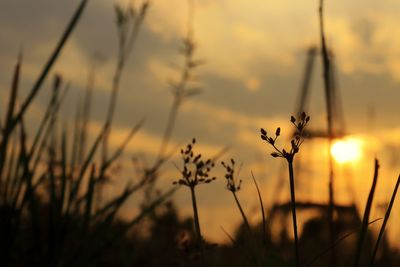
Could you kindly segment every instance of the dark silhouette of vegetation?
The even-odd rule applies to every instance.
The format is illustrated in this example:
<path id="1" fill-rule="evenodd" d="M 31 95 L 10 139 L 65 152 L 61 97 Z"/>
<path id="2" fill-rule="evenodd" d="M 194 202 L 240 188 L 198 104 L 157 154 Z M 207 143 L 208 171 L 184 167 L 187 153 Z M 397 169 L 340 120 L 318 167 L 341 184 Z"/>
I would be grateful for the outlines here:
<path id="1" fill-rule="evenodd" d="M 299 151 L 300 146 L 304 141 L 303 134 L 304 130 L 310 119 L 310 117 L 303 112 L 298 120 L 292 116 L 291 118 L 291 122 L 295 127 L 296 129 L 294 137 L 291 141 L 291 146 L 290 150 L 281 149 L 277 148 L 276 143 L 277 139 L 280 135 L 281 130 L 279 126 L 276 130 L 274 138 L 268 136 L 266 131 L 261 127 L 261 139 L 265 141 L 271 145 L 275 151 L 271 153 L 271 157 L 280 157 L 286 159 L 288 165 L 290 186 L 291 204 L 292 216 L 295 247 L 296 266 L 299 267 L 300 266 L 299 243 L 297 225 L 296 205 L 295 190 L 295 181 L 294 176 L 293 161 L 295 156 Z"/>
<path id="2" fill-rule="evenodd" d="M 19 102 L 19 86 L 23 61 L 20 54 L 15 67 L 4 120 L 0 127 L 0 266 L 231 266 L 351 266 L 400 266 L 400 254 L 389 243 L 384 233 L 388 223 L 400 182 L 399 175 L 377 237 L 370 229 L 371 224 L 380 224 L 381 218 L 370 218 L 374 195 L 378 182 L 378 159 L 375 163 L 373 180 L 362 219 L 354 205 L 335 205 L 333 191 L 333 170 L 330 168 L 329 199 L 327 204 L 296 201 L 294 159 L 304 141 L 310 117 L 301 111 L 298 119 L 292 116 L 290 121 L 296 127 L 288 149 L 278 148 L 277 141 L 282 132 L 279 126 L 271 137 L 265 129 L 261 129 L 261 138 L 274 149 L 270 156 L 284 159 L 287 164 L 290 189 L 290 202 L 278 203 L 266 211 L 261 191 L 253 174 L 251 174 L 257 193 L 256 198 L 260 205 L 261 222 L 251 223 L 237 194 L 243 185 L 234 159 L 221 162 L 225 175 L 226 187 L 232 194 L 242 220 L 234 233 L 229 233 L 221 227 L 231 242 L 230 244 L 213 244 L 204 237 L 207 227 L 201 226 L 196 187 L 202 183 L 212 187 L 217 177 L 211 175 L 216 161 L 225 151 L 210 159 L 194 152 L 195 138 L 181 151 L 182 167 L 177 166 L 180 176 L 173 184 L 187 187 L 190 191 L 193 216 L 181 218 L 174 202 L 170 199 L 177 187 L 158 189 L 156 183 L 160 176 L 160 169 L 173 154 L 168 150 L 179 109 L 183 101 L 199 92 L 198 88 L 191 88 L 192 73 L 202 62 L 194 58 L 195 46 L 190 13 L 187 34 L 183 40 L 182 52 L 184 60 L 180 78 L 172 83 L 173 102 L 154 164 L 137 168 L 138 182 L 129 181 L 120 192 L 107 199 L 101 197 L 109 182 L 116 175 L 113 171 L 130 141 L 144 124 L 144 120 L 138 122 L 113 150 L 108 144 L 113 132 L 112 122 L 125 66 L 150 6 L 150 1 L 144 1 L 138 8 L 115 6 L 118 35 L 118 54 L 106 117 L 100 131 L 89 137 L 89 129 L 93 87 L 93 81 L 89 80 L 82 106 L 78 106 L 72 135 L 60 119 L 60 110 L 70 86 L 60 74 L 54 74 L 50 98 L 42 116 L 32 132 L 26 130 L 27 111 L 44 85 L 44 81 L 52 75 L 51 70 L 82 16 L 88 1 L 82 0 L 77 8 L 48 61 L 25 99 Z M 330 95 L 330 59 L 326 45 L 323 24 L 323 0 L 320 0 L 320 17 L 322 52 L 326 94 Z M 122 219 L 119 213 L 132 195 L 145 195 L 136 212 L 130 219 Z M 311 212 L 312 216 L 304 222 L 300 232 L 297 226 L 298 214 Z M 329 146 L 333 138 L 330 109 L 328 105 Z"/>

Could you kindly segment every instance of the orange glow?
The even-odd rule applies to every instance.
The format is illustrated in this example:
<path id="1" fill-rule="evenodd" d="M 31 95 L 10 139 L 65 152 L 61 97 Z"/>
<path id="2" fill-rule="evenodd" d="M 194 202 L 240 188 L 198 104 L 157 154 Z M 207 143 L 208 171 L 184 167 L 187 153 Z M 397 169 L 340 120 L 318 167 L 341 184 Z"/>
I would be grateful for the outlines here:
<path id="1" fill-rule="evenodd" d="M 361 158 L 362 150 L 361 140 L 353 138 L 347 138 L 349 139 L 345 139 L 339 140 L 334 142 L 331 148 L 331 154 L 336 162 L 341 163 L 341 164 L 355 162 L 359 160 Z"/>

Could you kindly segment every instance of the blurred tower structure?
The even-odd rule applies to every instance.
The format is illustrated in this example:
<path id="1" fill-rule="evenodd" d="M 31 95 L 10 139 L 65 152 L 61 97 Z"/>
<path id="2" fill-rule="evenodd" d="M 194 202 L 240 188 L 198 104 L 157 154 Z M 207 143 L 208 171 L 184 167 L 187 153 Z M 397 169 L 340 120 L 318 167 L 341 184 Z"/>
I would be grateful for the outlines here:
<path id="1" fill-rule="evenodd" d="M 299 116 L 303 111 L 310 115 L 309 106 L 311 98 L 311 83 L 315 67 L 315 62 L 317 58 L 317 53 L 318 51 L 316 47 L 310 47 L 307 51 L 307 53 L 305 65 L 298 97 L 295 106 L 294 114 Z M 345 124 L 342 106 L 335 76 L 335 71 L 334 64 L 332 64 L 330 76 L 331 74 L 331 89 L 329 93 L 325 94 L 326 108 L 330 108 L 332 113 L 331 117 L 333 129 L 332 139 L 339 139 L 344 137 L 346 133 L 345 128 Z M 311 129 L 309 127 L 304 131 L 305 137 L 308 141 L 307 143 L 311 145 L 316 139 L 325 140 L 329 140 L 329 134 L 327 128 L 317 128 Z M 302 164 L 298 159 L 295 166 L 298 174 L 296 180 L 296 186 L 299 191 L 306 187 L 309 195 L 310 193 L 309 179 L 304 179 L 304 173 L 306 172 L 307 164 Z M 275 191 L 277 196 L 275 201 L 279 201 L 281 192 L 283 188 L 283 184 L 286 180 L 286 169 L 282 169 L 280 180 Z M 327 153 L 330 158 L 332 153 Z M 333 168 L 333 164 L 329 167 Z M 329 171 L 333 173 L 333 169 Z"/>
<path id="2" fill-rule="evenodd" d="M 330 87 L 330 91 L 325 94 L 326 108 L 328 113 L 328 108 L 330 108 L 332 113 L 331 117 L 333 129 L 333 138 L 342 138 L 345 134 L 345 127 L 344 116 L 336 77 L 333 53 L 330 53 L 331 64 L 330 73 L 330 80 L 331 84 Z M 300 92 L 297 105 L 296 104 L 295 110 L 296 114 L 300 114 L 304 111 L 308 114 L 308 105 L 310 97 L 311 81 L 314 70 L 315 61 L 317 56 L 317 52 L 318 52 L 316 47 L 310 47 L 307 52 L 307 58 L 304 70 L 303 79 L 300 89 Z M 310 139 L 319 138 L 329 138 L 327 130 L 318 129 L 314 130 L 308 130 L 306 133 L 306 137 Z"/>
<path id="3" fill-rule="evenodd" d="M 315 217 L 303 222 L 303 229 L 304 231 L 310 227 L 309 223 L 316 220 L 322 223 L 322 230 L 317 234 L 329 245 L 339 235 L 357 226 L 361 219 L 357 211 L 354 199 L 350 198 L 350 203 L 345 205 L 340 205 L 334 202 L 334 191 L 333 184 L 329 184 L 332 186 L 332 198 L 332 202 L 328 201 L 328 195 L 323 203 L 319 202 L 312 198 L 307 199 L 297 198 L 296 204 L 297 212 L 307 214 L 311 212 L 319 214 Z M 327 141 L 329 147 L 327 162 L 329 173 L 329 180 L 334 180 L 334 166 L 330 148 L 333 140 L 339 139 L 346 136 L 344 116 L 336 77 L 334 59 L 332 52 L 328 53 L 330 58 L 329 86 L 325 88 L 325 92 L 324 97 L 326 110 L 325 114 L 328 118 L 328 127 L 312 128 L 305 129 L 305 136 L 308 140 L 309 146 L 318 139 Z M 310 47 L 307 51 L 306 60 L 300 90 L 295 108 L 295 115 L 299 115 L 303 112 L 310 114 L 309 109 L 311 98 L 311 84 L 315 68 L 315 63 L 318 56 L 318 49 L 315 47 Z M 272 205 L 270 212 L 270 220 L 273 225 L 275 222 L 282 231 L 278 231 L 280 236 L 291 236 L 287 231 L 288 227 L 284 225 L 279 226 L 279 222 L 285 221 L 286 216 L 290 215 L 290 201 L 279 202 L 282 192 L 285 192 L 286 176 L 286 169 L 282 167 L 282 171 L 275 189 L 275 204 Z M 296 186 L 299 192 L 307 187 L 307 194 L 310 195 L 310 180 L 307 174 L 307 169 L 309 164 L 303 164 L 297 159 L 295 168 L 298 175 L 296 175 Z M 302 238 L 307 239 L 305 231 Z M 312 158 L 316 156 L 319 157 L 322 155 L 311 155 Z M 352 184 L 348 183 L 347 186 L 352 188 Z M 326 238 L 331 235 L 331 238 Z"/>

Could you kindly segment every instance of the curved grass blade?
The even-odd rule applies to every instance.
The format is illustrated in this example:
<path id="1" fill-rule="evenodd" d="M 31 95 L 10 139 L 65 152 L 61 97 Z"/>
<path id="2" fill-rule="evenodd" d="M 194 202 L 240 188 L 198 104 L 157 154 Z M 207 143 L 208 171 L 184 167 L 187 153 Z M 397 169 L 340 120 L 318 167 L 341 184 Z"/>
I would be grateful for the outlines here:
<path id="1" fill-rule="evenodd" d="M 357 243 L 356 251 L 353 266 L 356 267 L 360 264 L 359 263 L 361 257 L 361 253 L 364 241 L 367 233 L 368 227 L 368 222 L 372 206 L 374 194 L 375 192 L 378 176 L 378 174 L 379 164 L 377 159 L 375 159 L 374 171 L 374 175 L 372 184 L 368 197 L 363 217 L 362 228 L 361 226 L 359 237 Z"/>
<path id="2" fill-rule="evenodd" d="M 384 233 L 388 219 L 389 219 L 392 207 L 394 203 L 399 185 L 400 183 L 400 176 L 399 174 L 393 193 L 391 199 L 386 212 L 385 215 L 384 220 L 379 233 L 378 238 L 375 245 L 372 256 L 370 262 L 369 266 L 372 267 L 374 262 L 379 245 Z"/>
<path id="3" fill-rule="evenodd" d="M 22 104 L 20 110 L 15 116 L 10 126 L 11 130 L 13 129 L 18 122 L 23 116 L 35 97 L 39 91 L 43 83 L 60 54 L 66 42 L 75 28 L 89 0 L 82 0 L 80 4 L 75 12 L 73 16 L 57 45 L 43 69 L 39 77 L 33 86 L 29 94 L 25 100 Z"/>
<path id="4" fill-rule="evenodd" d="M 265 213 L 262 196 L 261 195 L 260 190 L 257 183 L 254 175 L 252 171 L 251 172 L 252 178 L 256 187 L 259 199 L 261 212 L 262 216 L 263 234 L 263 241 L 264 247 L 266 244 L 266 220 Z"/>
<path id="5" fill-rule="evenodd" d="M 321 252 L 310 261 L 306 264 L 305 263 L 304 267 L 309 267 L 311 266 L 318 261 L 318 260 L 329 252 L 337 246 L 343 241 L 352 235 L 358 232 L 359 230 L 360 229 L 356 229 L 346 234 L 339 238 L 331 245 L 327 248 Z M 383 218 L 378 218 L 368 223 L 368 225 L 370 225 L 382 219 Z"/>

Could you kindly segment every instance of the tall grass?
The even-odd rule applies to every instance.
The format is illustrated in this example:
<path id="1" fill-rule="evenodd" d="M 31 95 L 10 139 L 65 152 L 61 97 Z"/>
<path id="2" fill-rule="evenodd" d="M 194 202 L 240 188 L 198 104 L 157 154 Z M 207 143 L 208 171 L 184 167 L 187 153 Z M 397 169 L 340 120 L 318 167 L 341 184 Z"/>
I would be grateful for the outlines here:
<path id="1" fill-rule="evenodd" d="M 76 10 L 38 78 L 24 100 L 20 102 L 19 89 L 23 61 L 20 55 L 15 66 L 4 119 L 0 127 L 0 258 L 4 266 L 102 266 L 111 247 L 116 254 L 120 249 L 129 251 L 123 257 L 144 247 L 146 256 L 150 258 L 145 242 L 137 236 L 134 227 L 142 223 L 151 229 L 153 249 L 170 231 L 172 238 L 168 235 L 168 248 L 162 247 L 160 251 L 167 251 L 173 245 L 173 238 L 183 230 L 194 236 L 194 251 L 202 257 L 200 265 L 206 266 L 205 255 L 216 266 L 291 266 L 290 257 L 294 255 L 294 266 L 311 266 L 328 253 L 332 254 L 329 264 L 336 265 L 336 249 L 357 232 L 357 242 L 346 248 L 355 251 L 351 258 L 353 266 L 359 266 L 363 262 L 362 253 L 369 231 L 368 227 L 377 220 L 371 220 L 370 216 L 377 184 L 379 163 L 375 161 L 374 174 L 361 225 L 337 239 L 333 215 L 336 206 L 334 199 L 333 161 L 330 156 L 328 220 L 329 245 L 307 256 L 304 246 L 305 233 L 298 233 L 297 215 L 299 211 L 296 200 L 294 161 L 305 138 L 304 133 L 311 117 L 302 112 L 298 118 L 290 117 L 296 131 L 287 150 L 277 145 L 282 130 L 277 128 L 273 136 L 268 135 L 266 129 L 261 129 L 261 139 L 272 147 L 271 157 L 284 159 L 287 164 L 290 198 L 290 213 L 292 221 L 294 241 L 283 239 L 279 245 L 274 244 L 270 239 L 261 191 L 252 172 L 262 218 L 261 226 L 262 246 L 255 242 L 246 243 L 235 242 L 240 231 L 233 237 L 224 230 L 232 242 L 232 246 L 213 245 L 203 236 L 207 228 L 201 225 L 197 186 L 215 181 L 217 177 L 210 174 L 219 155 L 208 159 L 194 152 L 195 138 L 181 151 L 182 167 L 177 167 L 181 176 L 173 184 L 188 187 L 194 220 L 183 226 L 171 206 L 159 217 L 153 216 L 148 224 L 143 221 L 171 197 L 176 186 L 157 195 L 155 187 L 161 167 L 174 152 L 169 148 L 180 107 L 190 97 L 199 93 L 199 89 L 192 87 L 193 72 L 202 62 L 195 57 L 196 46 L 192 27 L 193 1 L 189 7 L 188 31 L 182 42 L 183 63 L 179 79 L 171 83 L 173 101 L 154 163 L 139 170 L 140 179 L 136 182 L 128 181 L 121 193 L 100 201 L 96 198 L 110 180 L 111 170 L 121 158 L 127 146 L 144 124 L 144 119 L 138 122 L 113 150 L 109 145 L 120 86 L 126 66 L 150 6 L 150 1 L 145 1 L 138 7 L 115 5 L 118 36 L 118 52 L 106 117 L 103 126 L 90 143 L 89 132 L 91 106 L 94 87 L 89 80 L 82 103 L 78 104 L 72 134 L 60 120 L 60 110 L 70 86 L 59 73 L 54 75 L 50 99 L 34 132 L 28 132 L 26 128 L 27 112 L 34 103 L 37 95 L 52 74 L 51 70 L 76 27 L 87 5 L 88 0 L 82 0 Z M 327 96 L 327 114 L 329 147 L 333 140 L 332 110 L 329 99 L 331 95 L 330 58 L 325 38 L 323 15 L 324 0 L 320 0 L 319 15 L 325 92 Z M 236 162 L 232 158 L 229 162 L 221 162 L 225 170 L 226 187 L 231 192 L 243 222 L 244 228 L 253 238 L 257 233 L 257 228 L 250 223 L 237 194 L 241 187 Z M 377 265 L 376 258 L 391 212 L 400 182 L 399 175 L 376 241 L 368 258 L 369 266 Z M 138 211 L 131 219 L 123 221 L 117 215 L 132 195 L 144 192 L 148 197 Z M 185 261 L 184 256 L 175 255 L 157 255 L 158 257 L 173 257 L 174 266 L 192 266 L 193 260 Z M 146 264 L 129 261 L 128 266 L 146 266 Z M 113 265 L 119 263 L 118 259 L 113 258 L 106 263 Z M 274 257 L 274 249 L 281 251 L 281 256 Z M 184 252 L 192 252 L 190 246 L 184 246 Z M 164 226 L 167 230 L 156 232 Z M 162 267 L 167 264 L 161 261 Z"/>
<path id="2" fill-rule="evenodd" d="M 296 131 L 294 137 L 291 141 L 291 146 L 290 150 L 280 149 L 276 146 L 276 141 L 280 135 L 281 131 L 280 127 L 277 128 L 275 132 L 275 137 L 269 137 L 265 129 L 261 128 L 261 139 L 271 145 L 275 151 L 271 153 L 271 156 L 276 158 L 279 157 L 283 158 L 287 161 L 288 165 L 290 187 L 291 205 L 294 238 L 295 242 L 295 254 L 296 266 L 299 267 L 300 263 L 299 242 L 297 226 L 296 204 L 295 191 L 295 182 L 293 166 L 293 161 L 295 156 L 299 151 L 299 149 L 304 140 L 303 132 L 310 119 L 310 117 L 303 112 L 296 122 L 296 118 L 291 117 L 291 122 L 295 127 Z"/>
<path id="3" fill-rule="evenodd" d="M 380 229 L 376 243 L 373 250 L 369 265 L 371 267 L 374 265 L 375 258 L 381 241 L 388 221 L 390 216 L 393 205 L 397 194 L 398 188 L 400 184 L 400 176 L 398 176 L 396 184 L 393 192 L 388 206 L 385 215 L 384 220 Z"/>
<path id="4" fill-rule="evenodd" d="M 362 222 L 362 227 L 361 227 L 357 243 L 353 266 L 356 267 L 358 266 L 360 261 L 361 253 L 364 243 L 364 241 L 366 237 L 369 219 L 373 202 L 373 200 L 377 184 L 378 176 L 379 165 L 378 160 L 375 160 L 374 171 L 373 181 L 371 187 L 366 204 Z"/>
<path id="5" fill-rule="evenodd" d="M 251 234 L 251 228 L 249 222 L 240 202 L 238 198 L 237 193 L 241 188 L 241 186 L 242 180 L 237 181 L 239 175 L 240 169 L 235 171 L 235 162 L 232 158 L 229 163 L 221 162 L 222 166 L 226 169 L 226 173 L 225 176 L 227 183 L 226 187 L 232 194 L 236 204 L 239 210 L 245 226 L 249 233 Z"/>
<path id="6" fill-rule="evenodd" d="M 25 126 L 26 114 L 51 72 L 52 67 L 58 58 L 79 21 L 88 1 L 83 0 L 77 8 L 43 70 L 24 101 L 18 106 L 18 88 L 22 63 L 22 56 L 20 56 L 15 67 L 5 119 L 1 129 L 0 158 L 0 196 L 1 218 L 0 240 L 2 265 L 21 265 L 27 259 L 19 258 L 17 253 L 30 253 L 32 264 L 37 266 L 79 265 L 86 265 L 101 251 L 124 236 L 129 230 L 168 198 L 175 190 L 170 190 L 160 195 L 139 212 L 132 220 L 125 222 L 116 235 L 110 237 L 110 232 L 114 230 L 118 212 L 131 195 L 144 188 L 146 177 L 136 183 L 128 183 L 122 193 L 113 197 L 100 205 L 95 205 L 95 194 L 108 179 L 110 170 L 120 158 L 129 142 L 141 127 L 143 120 L 134 126 L 127 136 L 110 155 L 104 145 L 102 161 L 98 162 L 97 156 L 101 143 L 106 144 L 111 131 L 111 127 L 118 89 L 124 65 L 131 50 L 141 24 L 145 16 L 148 4 L 144 3 L 134 23 L 132 33 L 126 41 L 123 33 L 119 42 L 127 43 L 119 55 L 106 122 L 86 152 L 91 97 L 90 88 L 87 89 L 83 107 L 78 107 L 75 123 L 71 138 L 60 121 L 59 111 L 69 87 L 59 74 L 55 76 L 51 98 L 35 132 L 28 133 Z M 120 15 L 117 10 L 118 27 L 121 28 Z M 76 243 L 78 235 L 81 242 Z"/>
<path id="7" fill-rule="evenodd" d="M 333 126 L 333 109 L 332 105 L 333 101 L 333 84 L 331 72 L 331 61 L 326 42 L 324 23 L 324 0 L 319 0 L 319 14 L 321 53 L 323 69 L 323 77 L 325 93 L 328 137 L 329 181 L 328 187 L 329 191 L 329 206 L 328 215 L 330 231 L 330 236 L 332 245 L 336 237 L 334 222 L 334 210 L 335 206 L 334 191 L 334 171 L 333 160 L 332 156 L 330 152 L 332 146 L 333 140 L 334 131 Z M 333 249 L 331 255 L 331 266 L 336 266 L 336 256 L 335 249 Z"/>
<path id="8" fill-rule="evenodd" d="M 179 170 L 182 176 L 179 180 L 173 182 L 173 184 L 187 186 L 190 190 L 192 204 L 196 238 L 196 243 L 198 247 L 203 247 L 203 238 L 201 233 L 199 216 L 198 212 L 196 195 L 195 190 L 198 185 L 202 184 L 206 184 L 210 183 L 216 179 L 216 177 L 210 177 L 209 173 L 214 166 L 214 163 L 211 159 L 203 160 L 201 154 L 194 154 L 193 147 L 196 141 L 197 140 L 193 139 L 191 144 L 187 144 L 186 149 L 181 149 L 181 154 L 183 162 L 183 168 Z"/>

